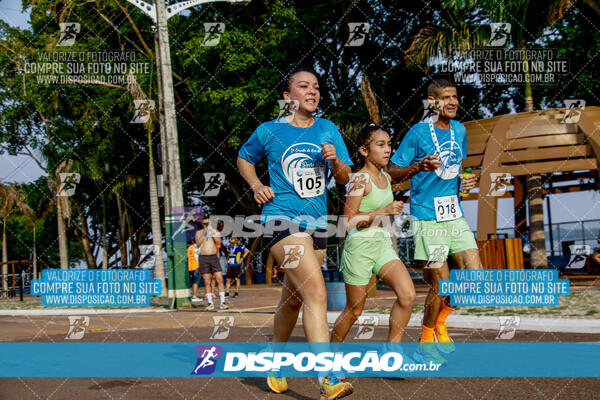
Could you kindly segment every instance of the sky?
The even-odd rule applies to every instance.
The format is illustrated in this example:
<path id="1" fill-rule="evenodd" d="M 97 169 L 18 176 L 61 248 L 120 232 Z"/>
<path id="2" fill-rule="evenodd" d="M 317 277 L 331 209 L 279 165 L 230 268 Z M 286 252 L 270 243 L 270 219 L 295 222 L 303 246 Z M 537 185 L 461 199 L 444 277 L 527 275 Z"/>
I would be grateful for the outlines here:
<path id="1" fill-rule="evenodd" d="M 552 223 L 600 219 L 600 192 L 581 192 L 550 195 Z M 0 182 L 29 182 L 36 179 L 44 173 L 35 162 L 29 156 L 10 156 L 6 154 L 0 156 Z M 29 14 L 21 12 L 22 8 L 20 0 L 0 0 L 0 18 L 13 26 L 24 28 L 29 28 Z M 501 198 L 498 202 L 497 228 L 514 227 L 514 210 L 512 198 Z M 477 222 L 477 201 L 463 201 L 463 208 L 465 217 L 472 230 L 476 230 Z M 544 221 L 548 222 L 547 202 L 544 202 Z"/>
<path id="2" fill-rule="evenodd" d="M 21 1 L 19 0 L 0 0 L 0 18 L 4 21 L 8 23 L 12 26 L 17 26 L 21 28 L 29 28 L 29 12 L 23 13 L 21 12 L 22 8 Z"/>
<path id="3" fill-rule="evenodd" d="M 5 182 L 28 182 L 34 180 L 43 174 L 42 170 L 30 157 L 24 156 L 10 156 L 6 154 L 0 156 L 0 181 Z M 22 6 L 20 0 L 0 0 L 0 18 L 12 26 L 23 28 L 29 28 L 29 12 L 22 13 Z"/>

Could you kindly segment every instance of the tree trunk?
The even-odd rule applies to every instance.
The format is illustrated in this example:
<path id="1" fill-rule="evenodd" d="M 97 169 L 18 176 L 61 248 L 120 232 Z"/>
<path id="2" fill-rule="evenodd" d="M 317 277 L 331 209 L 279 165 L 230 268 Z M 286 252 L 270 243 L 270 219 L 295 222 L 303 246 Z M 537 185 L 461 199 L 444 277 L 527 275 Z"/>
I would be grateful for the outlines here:
<path id="1" fill-rule="evenodd" d="M 108 247 L 107 230 L 106 223 L 107 225 L 106 210 L 106 198 L 103 194 L 102 197 L 103 215 L 102 232 L 103 250 L 103 254 L 102 269 L 108 269 Z"/>
<path id="2" fill-rule="evenodd" d="M 127 240 L 130 244 L 130 247 L 127 259 L 127 265 L 136 265 L 139 260 L 139 243 L 134 234 L 133 224 L 131 219 L 131 215 L 128 210 L 127 202 L 123 202 L 125 219 L 127 226 Z M 136 235 L 139 237 L 143 235 Z"/>
<path id="3" fill-rule="evenodd" d="M 545 247 L 545 237 L 543 213 L 543 202 L 542 183 L 540 175 L 530 175 L 526 179 L 528 206 L 530 220 L 529 237 L 530 235 L 531 251 L 530 264 L 532 268 L 543 268 L 547 267 L 547 259 Z M 534 107 L 531 83 L 529 79 L 528 70 L 529 61 L 526 58 L 523 62 L 526 64 L 525 72 L 525 104 L 527 112 L 534 112 Z M 522 47 L 526 51 L 526 45 Z"/>
<path id="4" fill-rule="evenodd" d="M 61 269 L 68 269 L 69 265 L 69 259 L 67 242 L 65 222 L 63 216 L 62 206 L 60 196 L 57 195 L 56 199 L 57 209 L 57 216 L 58 238 L 59 249 L 60 265 Z M 57 183 L 57 193 L 60 193 L 60 183 Z"/>
<path id="5" fill-rule="evenodd" d="M 531 83 L 527 77 L 525 80 L 525 107 L 527 112 L 534 112 L 535 109 L 533 100 Z M 529 61 L 523 61 L 526 63 Z"/>
<path id="6" fill-rule="evenodd" d="M 38 279 L 37 272 L 38 268 L 37 263 L 37 258 L 36 237 L 36 226 L 34 221 L 33 228 L 33 240 L 32 259 L 33 279 Z"/>
<path id="7" fill-rule="evenodd" d="M 382 121 L 381 120 L 380 113 L 376 97 L 374 93 L 371 88 L 370 82 L 367 76 L 365 75 L 362 80 L 360 86 L 362 95 L 367 109 L 372 122 L 377 125 L 381 125 Z"/>
<path id="8" fill-rule="evenodd" d="M 117 209 L 118 213 L 119 227 L 119 232 L 118 236 L 119 240 L 120 258 L 121 264 L 123 266 L 127 265 L 127 245 L 126 247 L 127 233 L 126 222 L 123 207 L 121 203 L 121 199 L 119 194 L 116 194 Z"/>
<path id="9" fill-rule="evenodd" d="M 527 177 L 527 196 L 529 204 L 530 228 L 531 261 L 530 262 L 532 268 L 547 268 L 547 261 L 545 245 L 545 237 L 543 211 L 543 201 L 541 177 L 538 175 L 532 175 Z"/>
<path id="10" fill-rule="evenodd" d="M 598 16 L 600 16 L 600 7 L 597 2 L 598 1 L 592 0 L 584 0 L 584 3 L 593 10 L 595 11 Z"/>
<path id="11" fill-rule="evenodd" d="M 78 206 L 78 212 L 80 220 L 81 225 L 81 229 L 82 235 L 81 240 L 84 258 L 85 258 L 88 268 L 89 269 L 96 269 L 96 261 L 94 257 L 93 252 L 91 245 L 87 220 L 80 208 Z"/>
<path id="12" fill-rule="evenodd" d="M 2 248 L 2 290 L 5 294 L 8 290 L 8 266 L 7 262 L 8 260 L 7 251 L 6 228 L 6 217 L 4 217 L 3 220 Z"/>
<path id="13" fill-rule="evenodd" d="M 166 279 L 162 249 L 162 235 L 160 219 L 160 209 L 158 199 L 157 184 L 153 156 L 152 141 L 150 131 L 148 128 L 149 160 L 149 174 L 151 217 L 153 244 L 153 251 L 155 259 L 155 279 L 159 279 L 161 283 L 161 292 L 160 296 L 167 296 L 167 290 Z"/>

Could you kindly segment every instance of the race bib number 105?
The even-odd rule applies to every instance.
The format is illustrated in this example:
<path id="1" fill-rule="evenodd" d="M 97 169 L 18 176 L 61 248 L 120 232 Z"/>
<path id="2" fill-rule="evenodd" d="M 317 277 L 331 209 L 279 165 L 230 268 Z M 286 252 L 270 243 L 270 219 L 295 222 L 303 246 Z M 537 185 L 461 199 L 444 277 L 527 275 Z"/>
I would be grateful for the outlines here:
<path id="1" fill-rule="evenodd" d="M 437 222 L 448 221 L 456 219 L 462 217 L 462 212 L 459 206 L 458 201 L 458 196 L 454 195 L 451 196 L 435 197 L 434 202 L 436 217 Z"/>
<path id="2" fill-rule="evenodd" d="M 294 182 L 293 183 L 296 191 L 300 197 L 305 198 L 315 197 L 324 193 L 325 183 L 325 176 L 323 168 L 295 168 L 293 175 Z"/>

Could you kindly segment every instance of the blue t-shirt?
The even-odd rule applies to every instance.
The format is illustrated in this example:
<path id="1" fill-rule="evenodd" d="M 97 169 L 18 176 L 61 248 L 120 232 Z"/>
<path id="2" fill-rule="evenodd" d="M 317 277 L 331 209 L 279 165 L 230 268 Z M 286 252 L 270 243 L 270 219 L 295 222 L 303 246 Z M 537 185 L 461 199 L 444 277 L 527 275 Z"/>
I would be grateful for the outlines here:
<path id="1" fill-rule="evenodd" d="M 340 133 L 335 125 L 326 119 L 316 117 L 312 127 L 302 128 L 291 125 L 283 117 L 260 125 L 238 152 L 240 157 L 255 165 L 267 156 L 270 181 L 270 186 L 276 194 L 274 198 L 262 206 L 261 223 L 276 219 L 283 219 L 311 229 L 327 227 L 327 182 L 331 173 L 331 165 L 321 157 L 322 143 L 334 144 L 338 158 L 347 165 L 352 165 L 348 152 Z"/>
<path id="2" fill-rule="evenodd" d="M 435 132 L 441 151 L 439 159 L 443 164 L 435 171 L 418 173 L 411 178 L 410 191 L 410 212 L 412 217 L 419 220 L 436 220 L 434 204 L 434 197 L 458 195 L 462 160 L 466 158 L 467 154 L 466 128 L 459 121 L 451 120 L 450 124 L 454 131 L 455 142 L 451 144 L 451 131 L 434 127 Z M 407 167 L 421 160 L 427 155 L 435 155 L 437 151 L 431 136 L 429 125 L 426 121 L 413 125 L 404 138 L 401 144 L 391 158 L 391 162 L 401 167 Z"/>
<path id="3" fill-rule="evenodd" d="M 241 266 L 243 254 L 247 249 L 246 247 L 242 245 L 237 244 L 235 245 L 229 245 L 227 246 L 228 256 L 229 254 L 228 261 L 228 265 L 231 266 Z"/>

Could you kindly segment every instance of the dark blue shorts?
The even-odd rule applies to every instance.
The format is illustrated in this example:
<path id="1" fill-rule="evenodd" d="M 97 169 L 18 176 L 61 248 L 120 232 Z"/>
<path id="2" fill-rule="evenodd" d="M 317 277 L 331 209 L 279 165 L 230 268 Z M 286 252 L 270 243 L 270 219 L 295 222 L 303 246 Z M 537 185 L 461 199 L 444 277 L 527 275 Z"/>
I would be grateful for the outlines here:
<path id="1" fill-rule="evenodd" d="M 269 221 L 270 226 L 272 224 L 273 228 L 268 231 L 265 229 L 265 225 L 263 223 L 263 239 L 265 244 L 269 249 L 281 240 L 298 232 L 306 232 L 313 238 L 313 248 L 316 250 L 324 250 L 327 246 L 327 230 L 323 228 L 315 229 L 302 228 L 302 227 L 287 220 L 279 219 Z"/>
<path id="2" fill-rule="evenodd" d="M 191 274 L 190 279 L 192 284 L 200 285 L 202 281 L 202 275 L 199 271 L 199 268 L 195 269 L 197 270 L 191 271 Z"/>

